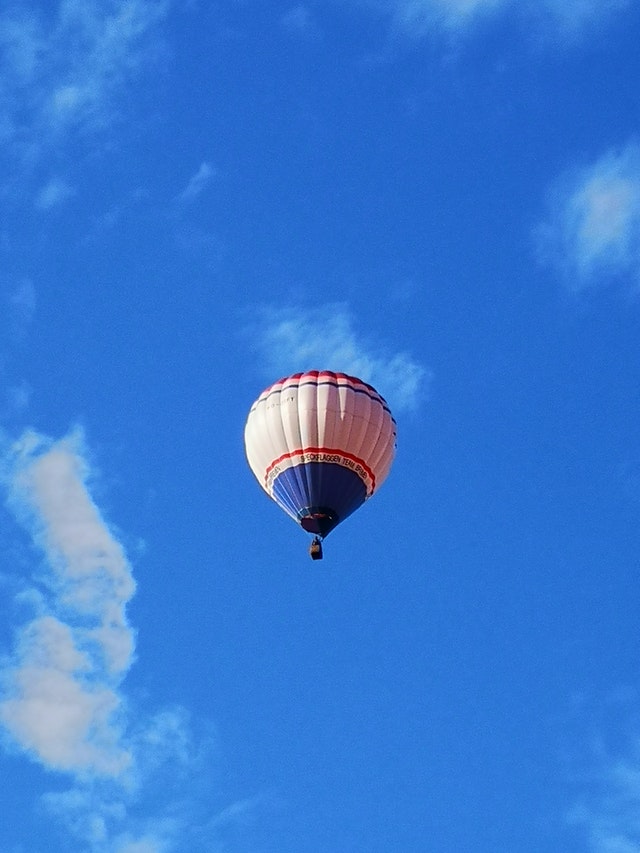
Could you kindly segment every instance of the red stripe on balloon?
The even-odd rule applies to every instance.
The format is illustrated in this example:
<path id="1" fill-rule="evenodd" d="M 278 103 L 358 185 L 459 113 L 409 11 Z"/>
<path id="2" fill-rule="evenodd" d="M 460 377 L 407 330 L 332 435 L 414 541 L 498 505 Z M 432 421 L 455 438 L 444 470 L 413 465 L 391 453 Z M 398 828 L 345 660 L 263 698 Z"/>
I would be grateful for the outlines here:
<path id="1" fill-rule="evenodd" d="M 369 466 L 360 458 L 343 450 L 326 448 L 309 447 L 289 452 L 282 455 L 273 461 L 266 470 L 264 478 L 266 484 L 270 473 L 276 465 L 288 459 L 308 453 L 322 453 L 339 455 L 352 461 L 357 464 L 361 465 L 371 481 L 371 492 L 375 491 L 375 475 Z"/>
<path id="2" fill-rule="evenodd" d="M 304 373 L 297 373 L 279 380 L 264 390 L 252 407 L 252 412 L 258 404 L 266 399 L 273 393 L 281 392 L 290 387 L 299 387 L 304 384 L 315 384 L 319 385 L 330 384 L 340 389 L 341 385 L 346 385 L 358 393 L 364 393 L 380 405 L 391 415 L 390 410 L 386 401 L 373 386 L 356 377 L 347 374 L 328 371 L 309 371 Z"/>

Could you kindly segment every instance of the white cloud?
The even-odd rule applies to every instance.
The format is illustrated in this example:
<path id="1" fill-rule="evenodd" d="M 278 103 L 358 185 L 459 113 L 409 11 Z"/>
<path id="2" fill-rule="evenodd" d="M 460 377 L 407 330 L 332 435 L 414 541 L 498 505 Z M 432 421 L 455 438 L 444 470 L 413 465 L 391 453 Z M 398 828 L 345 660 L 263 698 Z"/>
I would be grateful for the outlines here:
<path id="1" fill-rule="evenodd" d="M 43 599 L 42 612 L 20 631 L 14 656 L 2 671 L 4 691 L 0 705 L 0 721 L 16 743 L 48 767 L 80 773 L 87 772 L 118 776 L 131 764 L 131 755 L 123 740 L 120 720 L 124 702 L 117 689 L 131 662 L 134 642 L 124 608 L 136 589 L 124 551 L 107 526 L 87 489 L 88 467 L 82 455 L 81 436 L 76 433 L 54 444 L 28 431 L 14 447 L 6 462 L 5 478 L 11 507 L 29 526 L 46 559 L 46 570 L 42 578 L 50 593 Z"/>
<path id="2" fill-rule="evenodd" d="M 167 708 L 150 716 L 133 709 L 123 690 L 123 681 L 133 659 L 134 635 L 124 612 L 136 586 L 124 550 L 88 490 L 92 475 L 81 433 L 77 430 L 57 442 L 27 430 L 11 447 L 1 434 L 0 484 L 6 490 L 8 507 L 27 529 L 44 558 L 15 599 L 22 609 L 29 607 L 35 615 L 18 630 L 14 651 L 0 658 L 0 724 L 3 745 L 22 750 L 47 769 L 69 777 L 71 788 L 42 795 L 39 799 L 48 814 L 66 830 L 70 848 L 100 853 L 192 853 L 218 848 L 223 824 L 243 823 L 249 804 L 229 805 L 212 818 L 214 759 L 213 740 L 207 731 L 196 738 L 190 716 L 181 708 Z"/>
<path id="3" fill-rule="evenodd" d="M 56 769 L 88 770 L 108 774 L 119 774 L 129 763 L 129 755 L 118 746 L 119 735 L 113 724 L 113 715 L 121 702 L 116 693 L 106 685 L 90 685 L 83 683 L 83 675 L 91 677 L 93 669 L 90 659 L 80 648 L 69 626 L 49 616 L 35 620 L 23 630 L 15 666 L 7 679 L 9 695 L 0 706 L 0 720 L 17 742 L 37 756 L 43 764 Z"/>
<path id="4" fill-rule="evenodd" d="M 571 172 L 561 177 L 551 195 L 551 209 L 548 219 L 537 231 L 542 259 L 560 271 L 571 288 L 576 291 L 609 283 L 614 280 L 622 280 L 637 288 L 640 284 L 640 146 L 632 142 L 620 151 L 610 151 L 586 168 Z"/>
<path id="5" fill-rule="evenodd" d="M 214 167 L 209 162 L 203 162 L 196 173 L 192 176 L 184 190 L 179 194 L 179 200 L 185 202 L 189 202 L 201 194 L 216 174 Z"/>
<path id="6" fill-rule="evenodd" d="M 430 376 L 429 371 L 404 352 L 390 352 L 385 347 L 359 337 L 353 329 L 351 317 L 344 305 L 324 305 L 321 312 L 295 308 L 265 311 L 261 321 L 253 331 L 255 345 L 265 372 L 265 378 L 274 381 L 281 376 L 309 369 L 327 369 L 354 375 L 373 385 L 388 401 L 393 410 L 414 409 L 425 395 Z"/>

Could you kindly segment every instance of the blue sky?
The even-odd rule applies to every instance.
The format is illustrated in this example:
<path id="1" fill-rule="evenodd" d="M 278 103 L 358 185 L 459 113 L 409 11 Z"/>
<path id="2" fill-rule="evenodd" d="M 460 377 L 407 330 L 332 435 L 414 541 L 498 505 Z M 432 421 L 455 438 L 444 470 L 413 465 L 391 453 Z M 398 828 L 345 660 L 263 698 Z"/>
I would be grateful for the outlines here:
<path id="1" fill-rule="evenodd" d="M 640 850 L 639 522 L 640 224 L 640 5 L 632 0 L 317 0 L 313 3 L 183 0 L 15 0 L 0 11 L 0 479 L 2 491 L 0 534 L 0 849 L 9 853 L 390 853 L 633 853 Z M 246 465 L 241 436 L 250 405 L 263 388 L 283 375 L 308 368 L 356 373 L 387 397 L 398 423 L 398 458 L 381 492 L 329 537 L 322 564 L 309 561 L 305 535 L 265 497 Z"/>

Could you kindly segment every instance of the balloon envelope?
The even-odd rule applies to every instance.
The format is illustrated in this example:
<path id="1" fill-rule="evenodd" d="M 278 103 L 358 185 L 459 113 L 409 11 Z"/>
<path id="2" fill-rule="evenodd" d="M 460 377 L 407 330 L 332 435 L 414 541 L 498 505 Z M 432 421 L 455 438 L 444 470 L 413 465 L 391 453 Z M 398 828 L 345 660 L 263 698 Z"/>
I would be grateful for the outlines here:
<path id="1" fill-rule="evenodd" d="M 327 371 L 309 371 L 284 378 L 264 390 L 251 408 L 245 428 L 245 450 L 250 467 L 267 494 L 289 515 L 307 531 L 323 537 L 373 495 L 388 475 L 395 453 L 396 425 L 386 402 L 371 385 L 346 374 Z"/>

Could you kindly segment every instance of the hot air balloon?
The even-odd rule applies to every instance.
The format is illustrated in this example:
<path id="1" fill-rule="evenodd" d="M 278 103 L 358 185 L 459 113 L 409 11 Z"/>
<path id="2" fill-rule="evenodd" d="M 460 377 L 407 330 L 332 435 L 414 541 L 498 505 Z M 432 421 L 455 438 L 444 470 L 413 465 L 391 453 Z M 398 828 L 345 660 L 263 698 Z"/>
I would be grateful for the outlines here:
<path id="1" fill-rule="evenodd" d="M 395 455 L 396 425 L 386 401 L 371 385 L 347 374 L 313 370 L 283 378 L 263 391 L 251 408 L 244 431 L 246 457 L 250 467 L 263 489 L 284 511 L 306 531 L 315 535 L 309 551 L 313 559 L 322 559 L 322 540 L 376 492 L 389 473 Z"/>

